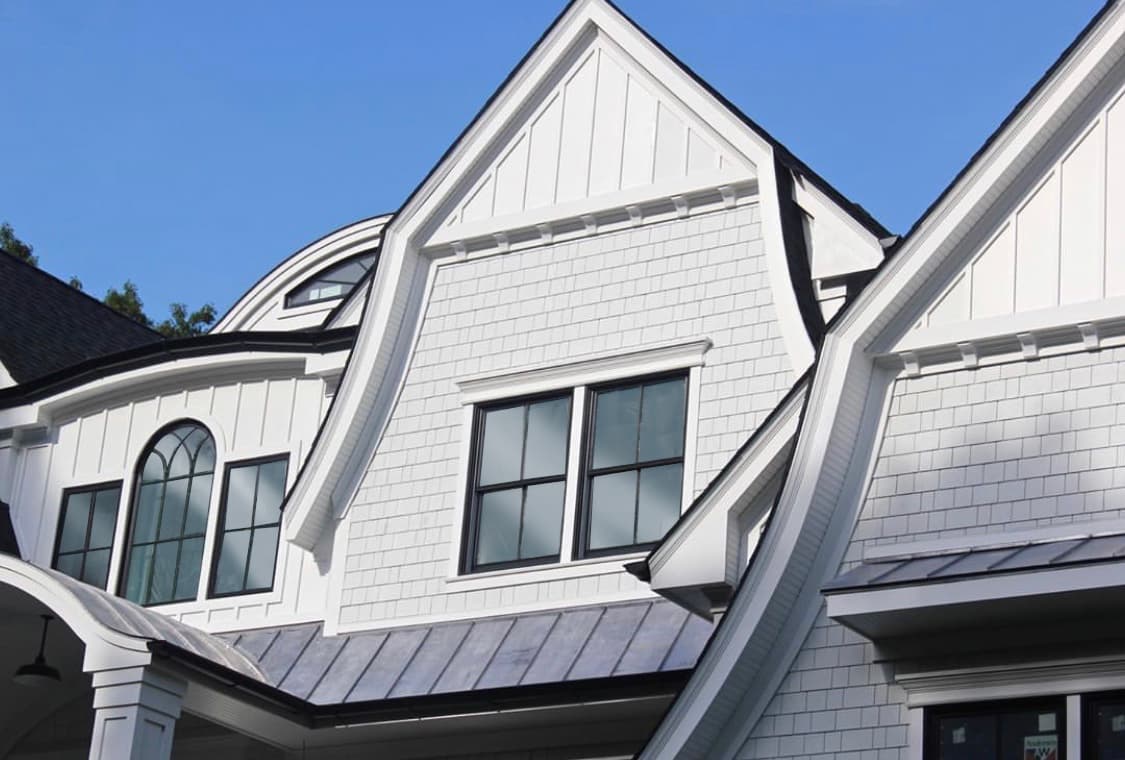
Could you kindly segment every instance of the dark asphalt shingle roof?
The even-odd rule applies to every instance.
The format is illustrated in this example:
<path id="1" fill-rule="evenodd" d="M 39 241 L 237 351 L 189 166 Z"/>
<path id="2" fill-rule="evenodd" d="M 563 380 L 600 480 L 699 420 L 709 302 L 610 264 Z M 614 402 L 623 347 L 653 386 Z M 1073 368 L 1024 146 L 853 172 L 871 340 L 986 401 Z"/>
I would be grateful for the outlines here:
<path id="1" fill-rule="evenodd" d="M 583 680 L 619 676 L 687 670 L 693 667 L 712 631 L 712 625 L 663 599 L 622 603 L 340 635 L 324 636 L 318 623 L 219 635 L 255 662 L 270 684 L 291 695 L 319 706 Z"/>
<path id="2" fill-rule="evenodd" d="M 91 358 L 162 340 L 159 334 L 120 315 L 100 302 L 45 272 L 0 250 L 0 361 L 17 383 L 23 383 Z"/>
<path id="3" fill-rule="evenodd" d="M 980 576 L 1121 560 L 1125 557 L 1125 533 L 1111 535 L 1081 536 L 1048 541 L 1029 542 L 997 547 L 975 548 L 907 557 L 866 561 L 829 582 L 822 590 L 829 593 L 898 585 L 955 581 Z"/>

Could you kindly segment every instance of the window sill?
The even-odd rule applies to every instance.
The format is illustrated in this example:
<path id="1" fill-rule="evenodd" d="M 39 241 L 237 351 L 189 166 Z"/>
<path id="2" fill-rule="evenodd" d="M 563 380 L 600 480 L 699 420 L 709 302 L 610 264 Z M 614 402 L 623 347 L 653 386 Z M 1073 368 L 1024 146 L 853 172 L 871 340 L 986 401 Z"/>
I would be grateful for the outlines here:
<path id="1" fill-rule="evenodd" d="M 450 590 L 467 591 L 533 583 L 579 578 L 615 572 L 625 572 L 623 564 L 647 556 L 648 551 L 641 551 L 607 557 L 603 557 L 499 570 L 452 576 L 446 579 L 446 583 Z"/>

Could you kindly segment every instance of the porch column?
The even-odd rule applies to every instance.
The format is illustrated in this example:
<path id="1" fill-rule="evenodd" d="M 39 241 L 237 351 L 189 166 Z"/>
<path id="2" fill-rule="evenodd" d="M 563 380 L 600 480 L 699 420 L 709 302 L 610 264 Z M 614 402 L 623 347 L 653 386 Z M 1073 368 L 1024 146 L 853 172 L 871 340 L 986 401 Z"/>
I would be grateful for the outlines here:
<path id="1" fill-rule="evenodd" d="M 180 714 L 187 682 L 155 671 L 146 666 L 94 672 L 93 676 L 95 717 L 89 756 L 89 760 L 170 760 L 175 724 Z"/>

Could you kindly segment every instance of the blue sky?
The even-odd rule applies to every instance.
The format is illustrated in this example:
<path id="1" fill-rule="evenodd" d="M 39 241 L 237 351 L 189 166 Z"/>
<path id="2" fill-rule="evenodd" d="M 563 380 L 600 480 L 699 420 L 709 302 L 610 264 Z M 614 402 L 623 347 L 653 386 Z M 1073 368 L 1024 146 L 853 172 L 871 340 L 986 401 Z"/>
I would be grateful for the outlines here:
<path id="1" fill-rule="evenodd" d="M 560 0 L 412 0 L 408 2 L 219 0 L 189 2 L 0 0 L 0 31 L 5 39 L 0 127 L 0 221 L 8 220 L 54 275 L 77 275 L 96 296 L 129 277 L 137 283 L 150 315 L 162 318 L 170 301 L 212 302 L 223 312 L 263 273 L 302 246 L 341 225 L 398 207 L 565 4 Z M 837 187 L 895 231 L 905 231 L 1100 7 L 1097 0 L 619 0 L 623 9 L 664 45 Z"/>

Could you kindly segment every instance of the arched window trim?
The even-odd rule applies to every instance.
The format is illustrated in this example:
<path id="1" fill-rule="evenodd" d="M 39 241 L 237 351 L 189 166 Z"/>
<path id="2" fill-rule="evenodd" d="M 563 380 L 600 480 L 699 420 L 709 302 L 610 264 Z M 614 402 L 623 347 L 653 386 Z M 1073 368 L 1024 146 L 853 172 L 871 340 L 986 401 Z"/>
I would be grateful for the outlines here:
<path id="1" fill-rule="evenodd" d="M 173 579 L 172 599 L 159 602 L 139 602 L 146 606 L 156 606 L 193 603 L 204 597 L 201 592 L 208 580 L 207 575 L 210 568 L 209 553 L 213 551 L 214 537 L 214 505 L 216 492 L 220 484 L 218 476 L 223 467 L 223 459 L 220 455 L 219 438 L 211 426 L 198 419 L 185 417 L 175 419 L 159 427 L 138 451 L 133 469 L 121 551 L 115 559 L 117 574 L 115 587 L 117 595 L 125 599 L 129 580 L 129 566 L 135 546 L 134 540 L 139 512 L 139 499 L 142 486 L 156 482 L 166 483 L 186 477 L 192 482 L 199 475 L 210 475 L 211 481 L 208 491 L 206 514 L 201 532 L 189 534 L 180 533 L 175 539 L 159 539 L 159 521 L 165 505 L 163 492 L 154 530 L 157 538 L 143 545 L 154 545 L 175 541 L 181 545 L 177 549 L 176 573 Z M 214 450 L 214 461 L 209 472 L 197 473 L 194 468 L 198 455 L 206 441 L 200 444 L 191 460 L 190 476 L 168 477 L 169 468 L 184 441 L 179 442 L 168 459 L 154 447 L 171 431 L 187 425 L 194 426 L 205 432 Z M 175 586 L 179 576 L 182 547 L 182 543 L 193 538 L 202 539 L 199 574 L 193 596 L 175 599 Z M 164 468 L 165 476 L 162 481 L 144 481 L 144 466 L 152 453 L 157 454 Z M 187 519 L 187 507 L 191 494 L 190 487 L 185 496 L 184 524 Z M 182 524 L 181 531 L 187 526 Z"/>
<path id="2" fill-rule="evenodd" d="M 362 251 L 339 260 L 307 277 L 298 284 L 286 292 L 283 303 L 285 309 L 292 309 L 346 299 L 361 282 L 372 274 L 378 265 L 379 257 L 379 252 L 377 248 Z M 335 295 L 310 299 L 298 303 L 294 303 L 295 296 L 319 280 L 325 280 L 348 265 L 361 260 L 365 258 L 370 258 L 371 262 L 363 276 L 342 293 Z"/>

